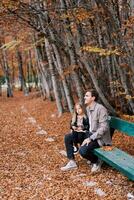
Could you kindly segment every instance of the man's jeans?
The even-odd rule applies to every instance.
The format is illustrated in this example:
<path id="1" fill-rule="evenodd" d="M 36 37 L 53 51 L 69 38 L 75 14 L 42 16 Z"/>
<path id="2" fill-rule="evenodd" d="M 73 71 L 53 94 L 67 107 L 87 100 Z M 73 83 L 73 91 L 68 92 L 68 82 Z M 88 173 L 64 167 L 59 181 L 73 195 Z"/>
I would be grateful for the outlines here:
<path id="1" fill-rule="evenodd" d="M 95 155 L 94 155 L 93 151 L 95 148 L 99 148 L 100 147 L 97 141 L 98 140 L 93 140 L 95 141 L 91 141 L 88 145 L 84 144 L 86 145 L 80 147 L 79 152 L 82 157 L 87 159 L 88 160 L 92 161 L 91 162 L 91 163 L 95 164 L 93 163 L 97 163 L 98 159 L 99 158 Z"/>
<path id="2" fill-rule="evenodd" d="M 64 139 L 67 155 L 68 159 L 74 159 L 74 152 L 73 145 L 77 143 L 82 144 L 82 143 L 84 140 L 85 139 L 89 137 L 89 132 L 81 132 L 77 133 L 81 135 L 78 135 L 81 137 L 77 137 L 77 134 L 72 133 L 66 134 Z"/>

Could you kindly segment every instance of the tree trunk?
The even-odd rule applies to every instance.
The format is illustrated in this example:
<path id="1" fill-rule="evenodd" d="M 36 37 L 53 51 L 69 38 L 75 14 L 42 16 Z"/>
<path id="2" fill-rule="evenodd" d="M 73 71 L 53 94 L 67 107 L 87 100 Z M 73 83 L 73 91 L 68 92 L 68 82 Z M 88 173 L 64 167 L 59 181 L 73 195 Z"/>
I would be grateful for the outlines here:
<path id="1" fill-rule="evenodd" d="M 64 19 L 65 27 L 66 37 L 67 39 L 68 49 L 70 57 L 71 66 L 73 67 L 77 67 L 78 66 L 77 57 L 75 50 L 75 45 L 74 47 L 72 35 L 70 28 L 66 28 L 70 26 L 70 24 L 69 20 Z M 79 99 L 80 103 L 82 103 L 83 105 L 84 101 L 84 94 L 83 92 L 81 83 L 78 75 L 76 71 L 74 69 L 74 72 L 72 74 L 73 77 L 75 82 L 76 89 Z M 60 0 L 61 4 L 61 7 L 62 13 L 67 14 L 66 5 L 66 1 L 62 0 Z"/>
<path id="2" fill-rule="evenodd" d="M 29 50 L 28 54 L 29 52 L 29 60 L 30 58 L 29 62 L 31 70 L 31 75 L 33 75 L 32 81 L 33 80 L 32 82 L 36 83 L 35 84 L 36 89 L 38 86 L 38 82 L 35 69 L 34 68 L 32 61 L 31 50 Z"/>
<path id="3" fill-rule="evenodd" d="M 91 78 L 97 92 L 98 92 L 99 96 L 104 104 L 107 108 L 112 114 L 116 114 L 116 112 L 113 108 L 109 103 L 105 97 L 98 84 L 98 82 L 96 78 L 95 77 L 90 65 L 89 64 L 85 59 L 86 58 L 81 58 L 81 59 L 85 66 Z"/>
<path id="4" fill-rule="evenodd" d="M 56 79 L 54 67 L 52 61 L 51 53 L 49 43 L 47 39 L 45 39 L 46 54 L 47 54 L 48 61 L 51 75 L 53 87 L 55 97 L 58 110 L 60 116 L 63 112 L 63 108 L 62 103 L 60 98 L 60 94 L 58 88 L 57 80 Z"/>
<path id="5" fill-rule="evenodd" d="M 7 97 L 13 97 L 13 93 L 12 88 L 11 81 L 10 77 L 11 79 L 10 75 L 9 68 L 7 60 L 7 58 L 5 50 L 2 51 L 3 57 L 3 69 L 5 76 L 7 84 Z"/>
<path id="6" fill-rule="evenodd" d="M 17 49 L 16 53 L 18 64 L 19 74 L 19 78 L 21 86 L 20 90 L 24 92 L 24 95 L 28 96 L 26 95 L 28 95 L 28 91 L 26 85 L 26 83 L 23 70 L 23 65 L 21 52 Z"/>
<path id="7" fill-rule="evenodd" d="M 40 71 L 42 79 L 43 83 L 42 81 L 42 86 L 46 92 L 46 96 L 49 100 L 53 100 L 52 99 L 51 93 L 48 80 L 47 75 L 48 73 L 45 68 L 44 64 L 40 61 L 39 66 L 40 64 Z M 50 80 L 50 77 L 49 78 Z"/>
<path id="8" fill-rule="evenodd" d="M 57 47 L 53 44 L 52 46 L 55 54 L 57 65 L 57 69 L 60 75 L 62 82 L 66 97 L 67 103 L 68 103 L 68 107 L 70 112 L 73 113 L 73 106 L 74 108 L 73 98 L 71 96 L 69 88 L 67 84 L 66 77 L 64 75 L 63 66 L 62 68 L 61 60 Z"/>

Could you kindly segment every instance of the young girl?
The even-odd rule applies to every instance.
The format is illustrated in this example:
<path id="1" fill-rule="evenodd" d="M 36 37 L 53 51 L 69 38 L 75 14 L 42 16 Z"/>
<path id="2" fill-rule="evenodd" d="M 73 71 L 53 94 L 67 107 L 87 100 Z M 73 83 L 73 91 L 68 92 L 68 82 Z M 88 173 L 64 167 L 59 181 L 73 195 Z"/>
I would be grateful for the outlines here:
<path id="1" fill-rule="evenodd" d="M 87 117 L 84 113 L 84 111 L 82 105 L 80 103 L 76 103 L 74 109 L 74 111 L 71 122 L 71 128 L 73 136 L 74 145 L 75 149 L 74 147 L 74 152 L 75 154 L 78 150 L 78 142 L 81 145 L 83 141 L 86 137 L 87 133 L 89 130 L 89 121 Z"/>

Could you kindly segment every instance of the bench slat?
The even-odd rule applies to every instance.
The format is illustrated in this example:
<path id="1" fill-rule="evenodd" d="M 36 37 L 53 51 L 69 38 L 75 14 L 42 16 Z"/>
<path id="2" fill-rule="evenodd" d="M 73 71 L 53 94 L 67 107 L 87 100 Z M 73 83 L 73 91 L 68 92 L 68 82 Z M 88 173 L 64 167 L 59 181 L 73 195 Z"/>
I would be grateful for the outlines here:
<path id="1" fill-rule="evenodd" d="M 110 123 L 110 127 L 114 128 L 120 131 L 125 133 L 126 134 L 130 136 L 134 136 L 134 123 L 129 122 L 116 117 L 112 117 L 111 115 Z"/>
<path id="2" fill-rule="evenodd" d="M 124 152 L 117 148 L 115 148 L 111 151 L 105 151 L 101 148 L 97 148 L 99 149 L 94 149 L 94 151 L 95 155 L 96 155 L 101 159 L 113 167 L 119 170 L 120 171 L 129 178 L 129 179 L 134 181 L 134 157 Z"/>

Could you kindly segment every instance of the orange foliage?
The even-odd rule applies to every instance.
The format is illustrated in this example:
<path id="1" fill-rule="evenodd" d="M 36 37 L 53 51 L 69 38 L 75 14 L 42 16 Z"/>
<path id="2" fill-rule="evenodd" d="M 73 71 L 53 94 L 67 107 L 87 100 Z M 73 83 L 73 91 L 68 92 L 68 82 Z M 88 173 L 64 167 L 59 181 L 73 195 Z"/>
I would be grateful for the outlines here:
<path id="1" fill-rule="evenodd" d="M 67 68 L 65 68 L 63 73 L 60 78 L 61 80 L 65 78 L 63 77 L 66 76 L 73 73 L 73 72 L 79 68 L 79 66 L 77 65 L 72 65 L 68 66 Z"/>

